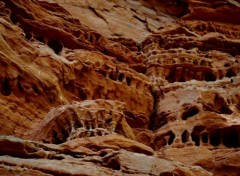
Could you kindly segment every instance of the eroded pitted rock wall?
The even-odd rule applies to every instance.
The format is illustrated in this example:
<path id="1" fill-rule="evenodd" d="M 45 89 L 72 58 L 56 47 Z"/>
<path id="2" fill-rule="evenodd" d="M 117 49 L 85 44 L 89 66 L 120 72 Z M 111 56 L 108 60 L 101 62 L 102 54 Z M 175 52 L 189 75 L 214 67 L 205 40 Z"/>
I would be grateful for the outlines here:
<path id="1" fill-rule="evenodd" d="M 150 36 L 143 42 L 143 52 L 146 53 L 146 62 L 147 69 L 146 74 L 153 83 L 155 95 L 155 105 L 150 127 L 156 132 L 140 138 L 147 139 L 146 143 L 158 151 L 159 156 L 167 158 L 176 159 L 186 164 L 197 164 L 217 175 L 222 175 L 226 174 L 225 169 L 230 171 L 230 175 L 238 175 L 239 171 L 238 166 L 232 166 L 233 159 L 228 160 L 225 152 L 233 153 L 237 152 L 240 146 L 239 135 L 240 134 L 239 127 L 239 61 L 239 23 L 230 18 L 230 13 L 239 14 L 239 3 L 235 1 L 214 3 L 206 2 L 193 2 L 189 1 L 189 7 L 190 13 L 186 15 L 174 25 L 161 29 Z M 224 163 L 217 158 L 221 156 L 230 162 Z M 227 11 L 226 15 L 222 15 Z"/>
<path id="2" fill-rule="evenodd" d="M 239 113 L 240 109 L 239 80 L 240 49 L 239 30 L 240 1 L 167 1 L 121 0 L 117 1 L 101 0 L 92 1 L 88 0 L 70 1 L 56 0 L 52 1 L 42 0 L 0 0 L 0 62 L 1 66 L 0 79 L 0 135 L 0 173 L 8 175 L 158 175 L 240 175 L 238 160 L 240 141 Z"/>
<path id="3" fill-rule="evenodd" d="M 118 100 L 127 104 L 125 111 L 132 114 L 135 119 L 129 119 L 138 127 L 146 127 L 153 107 L 153 98 L 151 94 L 152 87 L 147 77 L 144 75 L 135 71 L 128 66 L 126 62 L 134 63 L 139 61 L 137 54 L 119 43 L 107 39 L 95 32 L 82 25 L 78 20 L 73 18 L 62 7 L 52 8 L 53 4 L 30 1 L 27 5 L 20 1 L 14 1 L 6 3 L 2 3 L 2 8 L 7 12 L 3 15 L 2 22 L 2 61 L 3 69 L 1 73 L 1 97 L 6 109 L 2 119 L 3 127 L 1 131 L 2 134 L 10 134 L 21 136 L 29 129 L 31 131 L 44 117 L 49 110 L 57 105 L 70 103 L 74 100 L 81 101 L 88 99 L 103 99 Z M 35 15 L 34 8 L 35 6 L 40 8 Z M 107 56 L 104 52 L 117 56 L 115 57 Z M 4 124 L 6 119 L 10 119 L 9 124 Z M 11 15 L 7 13 L 12 8 Z M 52 15 L 59 12 L 59 16 Z M 18 14 L 18 11 L 25 11 Z M 22 122 L 27 125 L 21 125 Z"/>

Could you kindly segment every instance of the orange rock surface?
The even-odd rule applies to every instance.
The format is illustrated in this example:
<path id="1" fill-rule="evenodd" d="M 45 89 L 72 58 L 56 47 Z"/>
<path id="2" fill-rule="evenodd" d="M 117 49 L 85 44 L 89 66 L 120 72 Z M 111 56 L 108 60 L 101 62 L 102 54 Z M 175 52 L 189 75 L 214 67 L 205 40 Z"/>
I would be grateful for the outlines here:
<path id="1" fill-rule="evenodd" d="M 240 28 L 240 4 L 238 0 L 217 1 L 175 0 L 165 1 L 157 0 L 28 0 L 0 0 L 0 175 L 35 175 L 39 176 L 62 175 L 129 175 L 143 176 L 147 175 L 166 176 L 172 175 L 183 176 L 222 176 L 227 175 L 236 176 L 240 175 Z"/>

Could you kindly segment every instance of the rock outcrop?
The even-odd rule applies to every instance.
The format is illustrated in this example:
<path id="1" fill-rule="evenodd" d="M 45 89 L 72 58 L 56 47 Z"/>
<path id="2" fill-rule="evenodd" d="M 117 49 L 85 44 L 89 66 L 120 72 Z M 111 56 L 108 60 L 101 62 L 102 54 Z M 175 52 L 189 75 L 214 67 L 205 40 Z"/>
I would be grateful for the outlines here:
<path id="1" fill-rule="evenodd" d="M 236 0 L 199 1 L 191 0 L 150 1 L 140 0 L 70 0 L 66 1 L 58 0 L 0 0 L 0 142 L 0 175 L 159 175 L 163 176 L 174 175 L 196 176 L 219 175 L 240 175 L 239 157 L 240 153 L 240 36 L 240 2 Z"/>

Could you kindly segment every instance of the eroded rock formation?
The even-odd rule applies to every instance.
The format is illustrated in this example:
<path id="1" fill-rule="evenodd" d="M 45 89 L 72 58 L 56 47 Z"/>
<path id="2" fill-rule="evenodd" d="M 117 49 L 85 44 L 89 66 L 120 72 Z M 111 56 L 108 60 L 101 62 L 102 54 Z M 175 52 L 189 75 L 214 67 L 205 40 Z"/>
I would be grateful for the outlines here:
<path id="1" fill-rule="evenodd" d="M 240 90 L 240 2 L 236 0 L 218 1 L 173 0 L 169 1 L 146 0 L 77 0 L 51 0 L 0 0 L 0 152 L 0 175 L 159 175 L 163 176 L 174 175 L 202 175 L 240 175 L 239 157 L 240 153 Z"/>
<path id="2" fill-rule="evenodd" d="M 124 112 L 124 104 L 118 101 L 98 99 L 99 100 L 86 100 L 80 103 L 76 102 L 70 105 L 64 105 L 57 108 L 51 110 L 40 124 L 36 131 L 32 135 L 34 140 L 39 140 L 50 143 L 62 143 L 72 139 L 85 137 L 98 136 L 102 136 L 110 134 L 118 130 L 118 133 L 122 134 L 131 139 L 135 139 L 135 136 L 131 128 L 128 124 L 125 117 Z"/>

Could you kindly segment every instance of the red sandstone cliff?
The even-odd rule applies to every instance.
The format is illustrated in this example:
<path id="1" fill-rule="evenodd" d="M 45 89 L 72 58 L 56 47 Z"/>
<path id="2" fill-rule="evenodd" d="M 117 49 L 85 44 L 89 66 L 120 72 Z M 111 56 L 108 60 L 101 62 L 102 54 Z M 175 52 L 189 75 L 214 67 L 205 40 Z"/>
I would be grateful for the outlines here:
<path id="1" fill-rule="evenodd" d="M 195 0 L 137 0 L 0 0 L 0 175 L 36 175 L 40 176 L 59 175 L 115 175 L 190 176 L 227 175 L 236 176 L 240 175 L 240 29 L 240 0 L 199 1 Z"/>

